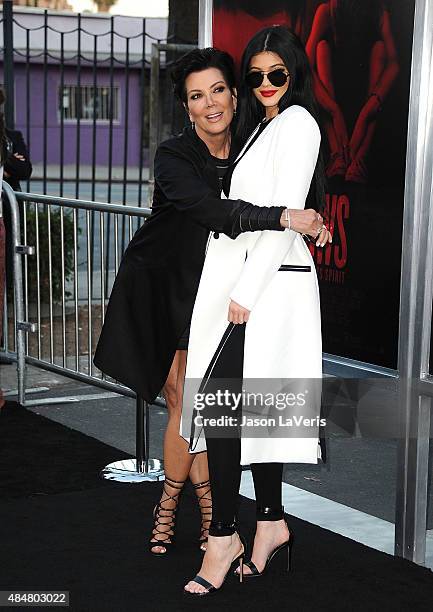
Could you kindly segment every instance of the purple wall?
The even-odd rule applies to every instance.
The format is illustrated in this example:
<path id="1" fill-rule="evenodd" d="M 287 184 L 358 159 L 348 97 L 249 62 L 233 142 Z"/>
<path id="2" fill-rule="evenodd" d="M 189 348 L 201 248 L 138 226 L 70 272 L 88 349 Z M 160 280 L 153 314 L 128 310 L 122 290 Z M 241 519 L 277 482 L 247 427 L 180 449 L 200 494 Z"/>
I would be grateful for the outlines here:
<path id="1" fill-rule="evenodd" d="M 120 87 L 119 122 L 113 122 L 113 166 L 124 166 L 124 141 L 126 130 L 128 141 L 128 167 L 138 167 L 140 151 L 140 70 L 131 68 L 129 74 L 129 114 L 127 132 L 125 124 L 126 98 L 125 75 L 124 68 L 114 68 L 114 86 Z M 30 73 L 30 126 L 29 143 L 32 162 L 38 164 L 43 163 L 44 123 L 44 80 L 43 65 L 32 63 Z M 58 65 L 48 65 L 47 110 L 47 164 L 60 164 L 60 116 L 58 106 L 58 95 L 60 84 L 60 73 Z M 25 65 L 20 63 L 15 63 L 15 89 L 16 101 L 15 105 L 16 129 L 21 130 L 26 138 L 28 134 L 27 121 L 27 99 Z M 96 122 L 96 165 L 108 166 L 109 146 L 109 122 Z M 92 148 L 93 126 L 92 122 L 82 120 L 80 126 L 80 165 L 91 165 L 93 152 Z M 76 164 L 76 122 L 64 121 L 64 164 Z M 77 71 L 75 66 L 65 66 L 64 71 L 64 85 L 77 85 Z M 96 86 L 110 86 L 109 70 L 105 68 L 98 68 Z M 93 85 L 92 67 L 81 66 L 81 85 Z M 1 64 L 0 71 L 2 79 L 3 68 Z"/>

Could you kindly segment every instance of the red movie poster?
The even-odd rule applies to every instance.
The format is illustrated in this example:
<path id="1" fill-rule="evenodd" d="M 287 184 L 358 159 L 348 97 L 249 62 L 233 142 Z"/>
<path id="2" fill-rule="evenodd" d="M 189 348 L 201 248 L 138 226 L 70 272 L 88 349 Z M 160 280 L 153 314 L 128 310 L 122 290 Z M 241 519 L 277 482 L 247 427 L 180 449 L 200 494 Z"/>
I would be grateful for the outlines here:
<path id="1" fill-rule="evenodd" d="M 328 184 L 326 219 L 333 234 L 333 243 L 323 250 L 311 247 L 321 287 L 323 342 L 324 352 L 392 368 L 397 368 L 401 244 L 411 53 L 413 28 L 414 0 L 214 0 L 213 27 L 213 45 L 231 53 L 238 66 L 245 44 L 259 30 L 269 25 L 280 24 L 293 29 L 304 42 L 313 72 L 315 92 L 319 107 Z"/>

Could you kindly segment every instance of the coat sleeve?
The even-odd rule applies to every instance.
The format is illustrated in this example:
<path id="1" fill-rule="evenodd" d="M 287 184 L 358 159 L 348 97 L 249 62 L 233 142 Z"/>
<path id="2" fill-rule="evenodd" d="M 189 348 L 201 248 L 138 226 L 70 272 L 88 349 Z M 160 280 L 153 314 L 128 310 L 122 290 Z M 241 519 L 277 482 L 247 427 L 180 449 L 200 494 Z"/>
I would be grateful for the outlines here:
<path id="1" fill-rule="evenodd" d="M 220 199 L 202 177 L 189 159 L 181 153 L 162 143 L 155 154 L 155 179 L 165 198 L 174 205 L 176 209 L 189 215 L 192 220 L 210 230 L 223 233 L 232 238 L 246 231 L 253 231 L 265 228 L 272 230 L 284 231 L 280 222 L 281 212 L 285 206 L 269 207 L 267 216 L 263 216 L 263 207 L 253 205 L 242 200 Z"/>
<path id="2" fill-rule="evenodd" d="M 312 116 L 304 108 L 300 108 L 283 119 L 275 143 L 274 152 L 274 178 L 271 201 L 274 205 L 289 201 L 290 208 L 303 209 L 312 179 L 318 156 L 320 144 L 320 130 Z M 279 235 L 273 232 L 263 231 L 249 253 L 240 275 L 230 295 L 231 299 L 251 311 L 257 301 L 289 253 L 296 237 L 296 232 L 287 229 Z"/>
<path id="3" fill-rule="evenodd" d="M 19 131 L 14 131 L 10 133 L 13 149 L 13 154 L 17 153 L 23 156 L 23 160 L 18 159 L 12 155 L 5 163 L 4 166 L 4 170 L 9 174 L 11 178 L 18 181 L 29 179 L 32 173 L 32 165 L 29 158 L 29 154 L 21 132 Z"/>

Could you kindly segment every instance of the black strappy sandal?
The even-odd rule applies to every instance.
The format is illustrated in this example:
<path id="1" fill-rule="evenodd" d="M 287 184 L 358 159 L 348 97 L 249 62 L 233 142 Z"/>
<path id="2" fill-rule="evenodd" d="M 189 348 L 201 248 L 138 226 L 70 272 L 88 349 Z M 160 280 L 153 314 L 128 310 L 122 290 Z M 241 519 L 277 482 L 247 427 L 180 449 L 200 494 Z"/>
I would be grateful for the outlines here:
<path id="1" fill-rule="evenodd" d="M 201 514 L 201 526 L 199 540 L 199 547 L 204 553 L 206 549 L 202 546 L 208 542 L 208 534 L 212 516 L 212 499 L 210 495 L 211 493 L 210 481 L 208 480 L 204 482 L 195 484 L 193 486 L 196 492 Z M 197 491 L 206 487 L 206 490 L 202 493 L 197 495 Z"/>
<path id="2" fill-rule="evenodd" d="M 251 560 L 244 563 L 244 566 L 248 567 L 251 573 L 244 573 L 244 578 L 250 578 L 263 576 L 267 570 L 270 564 L 276 555 L 281 551 L 287 549 L 287 571 L 289 572 L 291 569 L 291 555 L 293 539 L 293 535 L 290 531 L 289 540 L 275 548 L 269 555 L 267 559 L 264 567 L 261 573 L 256 566 Z M 235 574 L 238 574 L 237 570 Z"/>
<path id="3" fill-rule="evenodd" d="M 173 549 L 175 542 L 175 536 L 174 532 L 177 509 L 178 511 L 179 496 L 186 481 L 176 481 L 167 477 L 164 479 L 163 493 L 166 497 L 158 502 L 154 509 L 153 514 L 155 522 L 152 532 L 152 538 L 149 542 L 149 552 L 156 556 L 160 557 L 166 555 L 169 551 Z M 168 508 L 165 503 L 170 500 L 176 503 L 175 508 Z M 167 490 L 167 486 L 179 492 L 171 496 Z M 156 547 L 162 547 L 166 550 L 162 552 L 151 550 Z"/>
<path id="4" fill-rule="evenodd" d="M 289 539 L 285 542 L 275 548 L 268 556 L 264 567 L 262 571 L 259 571 L 256 565 L 250 560 L 244 562 L 244 566 L 249 568 L 251 573 L 244 573 L 244 578 L 253 578 L 263 576 L 268 569 L 270 564 L 276 555 L 283 550 L 287 550 L 287 571 L 291 571 L 291 566 L 292 546 L 294 538 L 293 533 L 289 528 L 287 521 L 284 515 L 284 507 L 279 508 L 257 508 L 257 520 L 278 520 L 283 518 L 289 532 Z M 235 570 L 235 575 L 238 575 L 238 570 Z"/>
<path id="5" fill-rule="evenodd" d="M 224 584 L 235 563 L 239 561 L 239 566 L 240 570 L 238 575 L 240 584 L 243 580 L 243 564 L 246 547 L 244 539 L 237 530 L 237 525 L 235 522 L 231 523 L 215 523 L 211 522 L 211 527 L 213 531 L 221 532 L 224 535 L 231 535 L 235 533 L 238 535 L 242 547 L 239 553 L 233 559 L 220 587 L 216 587 L 211 583 L 198 574 L 191 580 L 204 587 L 207 590 L 200 592 L 192 592 L 185 589 L 183 591 L 185 595 L 193 597 L 203 597 L 220 591 Z"/>

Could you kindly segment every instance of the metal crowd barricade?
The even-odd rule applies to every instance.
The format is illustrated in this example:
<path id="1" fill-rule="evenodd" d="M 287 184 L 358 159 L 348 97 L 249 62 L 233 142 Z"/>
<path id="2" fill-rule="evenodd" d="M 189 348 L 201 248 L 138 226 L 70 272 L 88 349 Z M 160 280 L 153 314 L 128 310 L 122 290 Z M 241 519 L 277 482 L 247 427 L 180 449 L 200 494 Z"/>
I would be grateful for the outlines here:
<path id="1" fill-rule="evenodd" d="M 158 480 L 164 476 L 160 460 L 149 458 L 149 405 L 131 390 L 97 371 L 93 363 L 94 347 L 104 320 L 106 303 L 122 256 L 120 245 L 127 244 L 132 237 L 133 231 L 151 213 L 150 209 L 19 192 L 14 192 L 8 184 L 3 182 L 4 203 L 10 208 L 11 224 L 11 244 L 13 251 L 13 314 L 9 317 L 6 287 L 2 355 L 17 363 L 18 401 L 25 406 L 63 402 L 61 398 L 26 400 L 26 364 L 31 365 L 126 396 L 136 398 L 136 458 L 111 464 L 105 467 L 101 474 L 106 479 L 132 482 Z M 112 246 L 112 257 L 106 259 L 104 250 L 108 241 Z M 91 240 L 94 229 L 99 240 Z M 107 220 L 113 216 L 115 221 L 108 226 Z M 161 398 L 154 403 L 165 406 Z M 8 317 L 13 319 L 13 325 L 8 325 Z M 99 288 L 99 299 L 94 297 Z"/>

